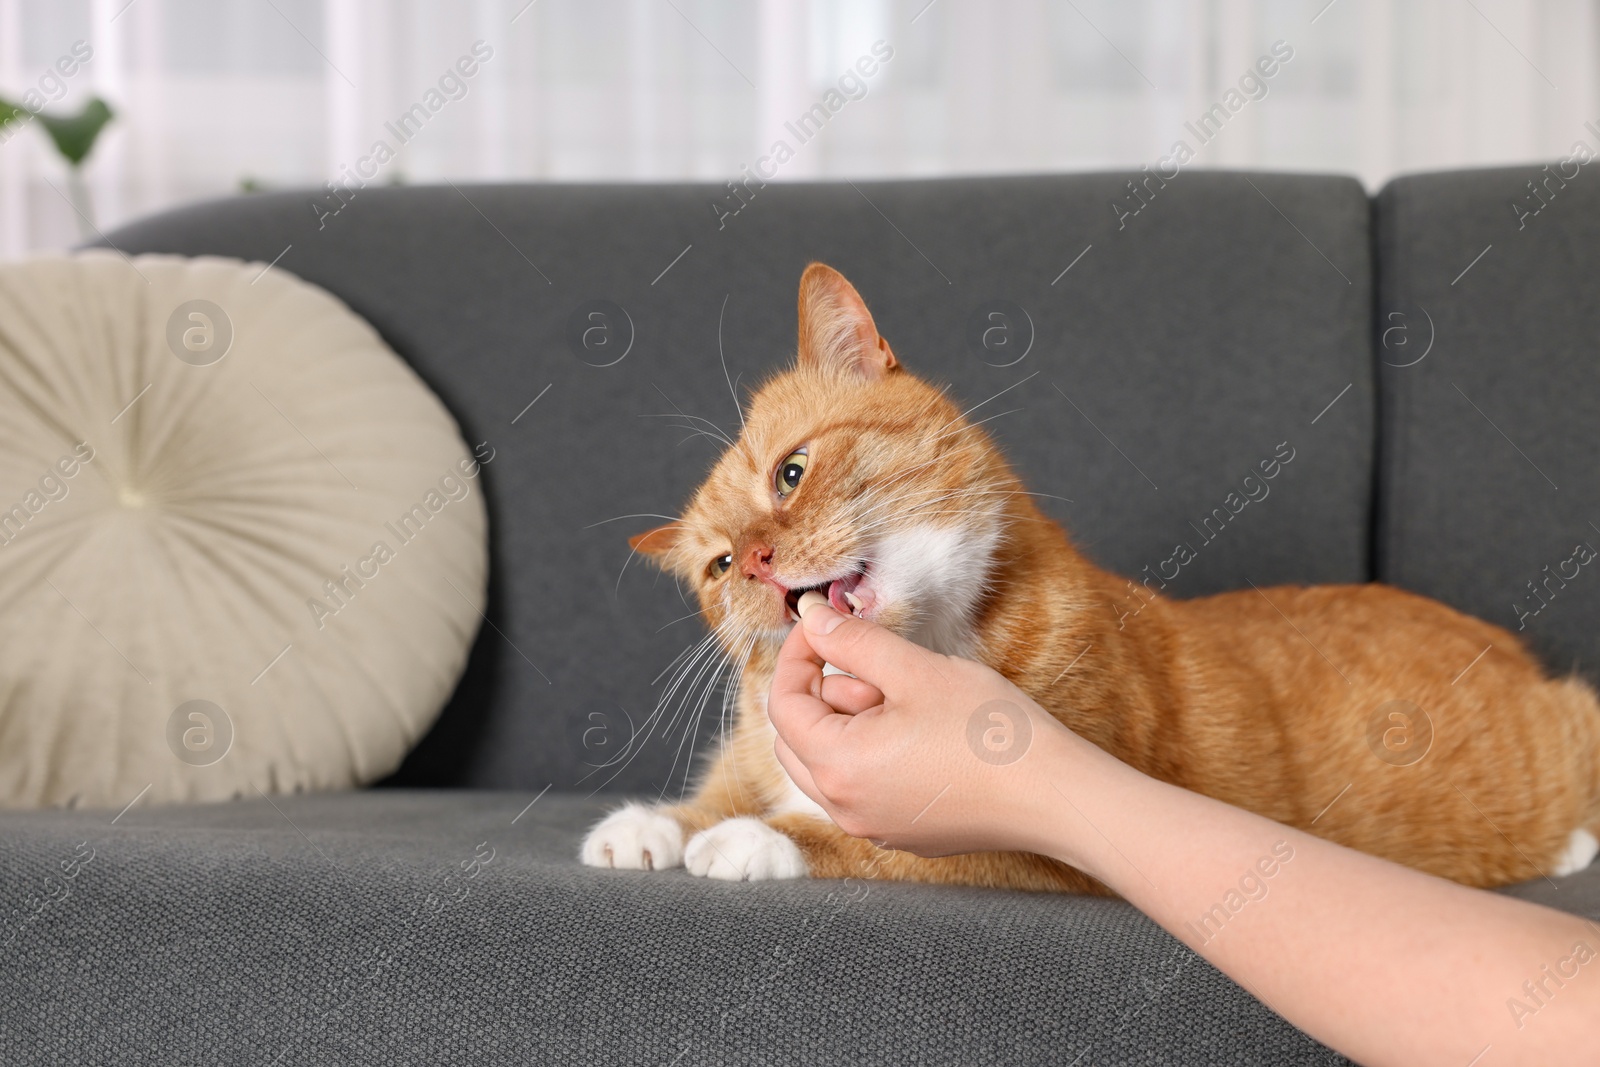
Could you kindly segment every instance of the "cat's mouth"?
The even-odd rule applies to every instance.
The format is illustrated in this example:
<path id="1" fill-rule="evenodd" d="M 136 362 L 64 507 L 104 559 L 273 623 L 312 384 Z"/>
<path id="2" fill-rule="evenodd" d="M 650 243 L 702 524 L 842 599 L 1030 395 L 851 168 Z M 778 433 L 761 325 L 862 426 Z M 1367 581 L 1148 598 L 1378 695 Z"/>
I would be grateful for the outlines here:
<path id="1" fill-rule="evenodd" d="M 784 599 L 788 621 L 799 621 L 798 602 L 803 593 L 815 591 L 827 597 L 831 606 L 838 612 L 864 618 L 875 602 L 873 592 L 867 583 L 867 567 L 863 564 L 859 569 L 842 576 L 811 585 L 788 589 Z"/>

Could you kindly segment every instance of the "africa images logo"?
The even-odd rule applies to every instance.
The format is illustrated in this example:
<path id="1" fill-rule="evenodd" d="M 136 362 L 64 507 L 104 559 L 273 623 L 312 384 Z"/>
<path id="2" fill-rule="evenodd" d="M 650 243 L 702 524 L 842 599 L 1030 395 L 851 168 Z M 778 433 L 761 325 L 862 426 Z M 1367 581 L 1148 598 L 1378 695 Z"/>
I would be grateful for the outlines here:
<path id="1" fill-rule="evenodd" d="M 1017 703 L 997 698 L 980 705 L 969 716 L 966 729 L 966 737 L 969 748 L 977 758 L 988 764 L 1002 766 L 1018 762 L 1026 753 L 1032 741 L 1032 724 L 1026 712 Z"/>

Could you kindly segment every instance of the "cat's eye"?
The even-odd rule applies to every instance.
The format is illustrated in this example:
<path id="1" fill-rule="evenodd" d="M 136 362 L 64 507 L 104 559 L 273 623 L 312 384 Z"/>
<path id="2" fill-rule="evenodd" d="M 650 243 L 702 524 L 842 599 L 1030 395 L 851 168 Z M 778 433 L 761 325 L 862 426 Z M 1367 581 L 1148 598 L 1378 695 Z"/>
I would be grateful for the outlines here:
<path id="1" fill-rule="evenodd" d="M 808 457 L 805 449 L 799 449 L 789 455 L 779 464 L 775 478 L 775 486 L 780 496 L 788 496 L 797 488 L 807 465 Z"/>
<path id="2" fill-rule="evenodd" d="M 732 560 L 732 553 L 727 553 L 718 557 L 712 562 L 710 570 L 713 577 L 721 577 L 731 568 Z"/>

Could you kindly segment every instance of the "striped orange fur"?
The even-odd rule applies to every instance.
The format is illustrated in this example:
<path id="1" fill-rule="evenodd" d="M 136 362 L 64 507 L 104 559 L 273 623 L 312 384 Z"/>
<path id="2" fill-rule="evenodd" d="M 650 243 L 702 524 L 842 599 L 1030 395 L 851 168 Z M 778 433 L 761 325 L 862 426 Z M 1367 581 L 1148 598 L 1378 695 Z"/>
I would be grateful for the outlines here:
<path id="1" fill-rule="evenodd" d="M 776 650 L 791 623 L 784 592 L 847 575 L 865 616 L 939 651 L 976 658 L 1003 674 L 1074 731 L 1145 773 L 1367 852 L 1476 887 L 1511 883 L 1551 872 L 1579 829 L 1600 834 L 1600 705 L 1581 680 L 1549 678 L 1511 633 L 1431 600 L 1383 585 L 1274 587 L 1179 601 L 1152 593 L 1141 610 L 1127 615 L 1127 582 L 1090 562 L 1036 506 L 986 432 L 938 389 L 904 371 L 850 283 L 832 269 L 813 263 L 800 283 L 799 361 L 754 393 L 739 441 L 721 457 L 678 521 L 633 537 L 632 544 L 693 589 L 723 650 L 742 666 L 731 726 L 689 800 L 666 809 L 687 837 L 735 816 L 756 816 L 797 844 L 811 874 L 1095 892 L 1101 888 L 1068 866 L 1030 855 L 990 853 L 930 859 L 883 851 L 842 833 L 800 797 L 775 759 L 764 704 Z M 1422 760 L 1404 766 L 1377 757 L 1369 737 L 1376 710 L 1392 700 L 1410 701 L 1430 716 L 1433 744 Z M 796 485 L 784 493 L 785 463 L 803 448 Z"/>

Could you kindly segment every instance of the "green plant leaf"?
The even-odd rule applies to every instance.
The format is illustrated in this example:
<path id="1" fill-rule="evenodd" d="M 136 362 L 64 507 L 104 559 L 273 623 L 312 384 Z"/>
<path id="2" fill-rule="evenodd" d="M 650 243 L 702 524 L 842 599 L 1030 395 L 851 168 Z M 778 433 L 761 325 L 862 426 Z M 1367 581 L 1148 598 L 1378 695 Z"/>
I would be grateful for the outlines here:
<path id="1" fill-rule="evenodd" d="M 98 96 L 90 99 L 76 115 L 64 117 L 40 113 L 36 116 L 55 144 L 58 151 L 74 167 L 79 166 L 90 152 L 103 127 L 113 118 L 113 112 L 107 103 Z"/>
<path id="2" fill-rule="evenodd" d="M 22 116 L 25 111 L 20 107 L 0 97 L 0 127 L 8 124 Z"/>

